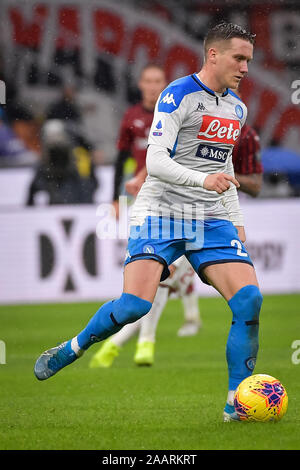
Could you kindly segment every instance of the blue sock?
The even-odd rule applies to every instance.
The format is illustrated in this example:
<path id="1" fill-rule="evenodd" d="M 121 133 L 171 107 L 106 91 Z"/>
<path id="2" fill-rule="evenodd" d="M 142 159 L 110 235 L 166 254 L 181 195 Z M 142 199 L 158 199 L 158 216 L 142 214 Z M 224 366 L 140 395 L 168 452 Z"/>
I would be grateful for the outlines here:
<path id="1" fill-rule="evenodd" d="M 151 302 L 149 302 L 134 295 L 126 293 L 123 293 L 119 299 L 108 302 L 101 306 L 101 307 L 91 319 L 85 328 L 77 337 L 77 341 L 80 348 L 86 350 L 94 343 L 103 340 L 119 331 L 125 324 L 134 322 L 149 312 L 152 306 Z"/>
<path id="2" fill-rule="evenodd" d="M 228 303 L 233 313 L 233 319 L 231 328 L 229 333 L 226 350 L 226 356 L 228 365 L 229 379 L 229 390 L 235 390 L 241 381 L 252 374 L 255 366 L 259 343 L 258 341 L 259 321 L 259 315 L 263 298 L 257 286 L 253 285 L 247 285 L 239 290 L 230 300 Z"/>

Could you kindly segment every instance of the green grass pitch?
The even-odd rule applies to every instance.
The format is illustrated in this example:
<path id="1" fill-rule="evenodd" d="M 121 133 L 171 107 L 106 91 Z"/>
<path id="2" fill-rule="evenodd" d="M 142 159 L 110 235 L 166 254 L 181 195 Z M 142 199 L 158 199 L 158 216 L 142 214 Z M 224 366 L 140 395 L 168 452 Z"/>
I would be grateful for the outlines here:
<path id="1" fill-rule="evenodd" d="M 88 363 L 92 353 L 99 345 L 94 346 L 79 360 L 45 382 L 38 382 L 32 373 L 35 360 L 42 351 L 78 333 L 97 309 L 98 303 L 19 306 L 0 306 L 1 331 L 0 338 L 6 345 L 6 364 L 0 365 L 1 398 L 0 403 L 0 449 L 58 449 L 135 450 L 268 449 L 300 449 L 300 366 L 292 363 L 292 342 L 300 337 L 300 295 L 265 296 L 260 322 L 260 350 L 255 372 L 270 374 L 281 380 L 288 392 L 289 406 L 286 415 L 280 423 L 222 423 L 222 412 L 227 392 L 227 378 L 225 347 L 231 320 L 230 309 L 221 298 L 199 298 L 204 329 L 194 338 L 177 338 L 176 333 L 182 321 L 182 307 L 179 300 L 169 300 L 158 329 L 155 364 L 152 368 L 138 368 L 133 362 L 135 339 L 127 344 L 111 368 L 106 370 L 88 370 Z"/>

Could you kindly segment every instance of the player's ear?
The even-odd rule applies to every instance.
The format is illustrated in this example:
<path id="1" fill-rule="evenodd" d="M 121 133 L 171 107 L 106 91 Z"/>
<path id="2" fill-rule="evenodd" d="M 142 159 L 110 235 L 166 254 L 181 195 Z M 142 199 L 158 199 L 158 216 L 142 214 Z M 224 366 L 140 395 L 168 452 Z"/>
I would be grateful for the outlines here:
<path id="1" fill-rule="evenodd" d="M 208 49 L 207 54 L 207 58 L 211 63 L 215 64 L 216 62 L 217 53 L 217 49 L 214 47 L 212 47 Z"/>

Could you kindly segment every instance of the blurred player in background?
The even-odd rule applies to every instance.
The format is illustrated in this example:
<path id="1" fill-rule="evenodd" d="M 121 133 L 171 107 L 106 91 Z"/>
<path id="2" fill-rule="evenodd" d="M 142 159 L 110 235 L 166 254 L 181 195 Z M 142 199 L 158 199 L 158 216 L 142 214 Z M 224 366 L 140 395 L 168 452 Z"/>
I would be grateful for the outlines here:
<path id="1" fill-rule="evenodd" d="M 89 204 L 93 202 L 94 195 L 98 185 L 90 152 L 87 145 L 78 135 L 74 135 L 69 129 L 67 121 L 56 119 L 50 119 L 45 122 L 42 131 L 42 158 L 40 163 L 37 167 L 32 181 L 30 185 L 27 201 L 27 205 L 85 204 Z"/>
<path id="2" fill-rule="evenodd" d="M 229 23 L 221 23 L 208 31 L 204 41 L 204 64 L 200 71 L 172 82 L 160 95 L 149 135 L 146 161 L 148 176 L 137 197 L 131 213 L 130 232 L 125 262 L 123 291 L 120 297 L 103 304 L 80 333 L 65 342 L 42 353 L 36 361 L 34 372 L 38 380 L 46 380 L 68 365 L 77 360 L 93 344 L 104 340 L 121 330 L 126 324 L 134 322 L 146 315 L 151 309 L 159 284 L 170 276 L 169 266 L 181 256 L 185 256 L 204 283 L 211 285 L 224 297 L 233 315 L 227 342 L 226 355 L 228 370 L 228 392 L 223 415 L 223 421 L 239 420 L 233 404 L 235 391 L 239 384 L 253 373 L 259 345 L 259 317 L 263 299 L 259 287 L 252 261 L 243 243 L 246 239 L 243 216 L 240 208 L 237 191 L 239 184 L 234 175 L 232 160 L 232 151 L 247 117 L 247 107 L 231 89 L 236 89 L 248 70 L 248 64 L 253 58 L 254 36 L 237 25 Z"/>
<path id="3" fill-rule="evenodd" d="M 185 322 L 178 332 L 178 336 L 191 336 L 196 334 L 201 324 L 197 298 L 194 292 L 194 272 L 186 258 L 181 256 L 172 266 L 172 276 L 160 284 L 150 313 L 136 322 L 127 325 L 115 335 L 108 339 L 90 361 L 90 367 L 110 367 L 114 360 L 118 355 L 122 346 L 134 335 L 139 332 L 137 347 L 134 360 L 139 366 L 151 366 L 154 361 L 154 348 L 157 325 L 170 294 L 177 293 L 182 299 L 185 307 L 184 312 Z M 262 186 L 262 176 L 263 170 L 260 155 L 260 140 L 258 135 L 252 127 L 246 124 L 242 128 L 240 139 L 234 147 L 232 157 L 236 178 L 240 184 L 239 190 L 254 197 L 258 195 Z M 128 193 L 136 197 L 144 181 L 142 179 L 146 172 L 145 167 L 140 170 L 140 174 L 128 181 L 125 186 Z"/>
<path id="4" fill-rule="evenodd" d="M 148 135 L 153 121 L 154 109 L 158 97 L 166 84 L 165 72 L 159 65 L 153 64 L 149 64 L 144 66 L 140 74 L 138 85 L 141 95 L 141 101 L 128 109 L 125 113 L 122 120 L 117 144 L 118 152 L 115 165 L 113 203 L 116 213 L 116 217 L 119 218 L 119 198 L 121 191 L 121 186 L 124 174 L 124 167 L 126 160 L 130 157 L 134 159 L 135 165 L 135 179 L 140 188 L 146 177 L 145 165 Z"/>

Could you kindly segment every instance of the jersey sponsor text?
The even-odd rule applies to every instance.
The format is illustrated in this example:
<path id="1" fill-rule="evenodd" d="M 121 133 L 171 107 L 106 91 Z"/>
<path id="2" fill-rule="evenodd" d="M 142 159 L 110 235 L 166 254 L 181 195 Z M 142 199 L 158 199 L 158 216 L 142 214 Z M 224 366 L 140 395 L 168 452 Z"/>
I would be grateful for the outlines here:
<path id="1" fill-rule="evenodd" d="M 240 134 L 240 121 L 236 120 L 204 115 L 202 122 L 201 127 L 198 134 L 199 139 L 208 141 L 224 143 L 234 145 L 238 138 Z"/>

